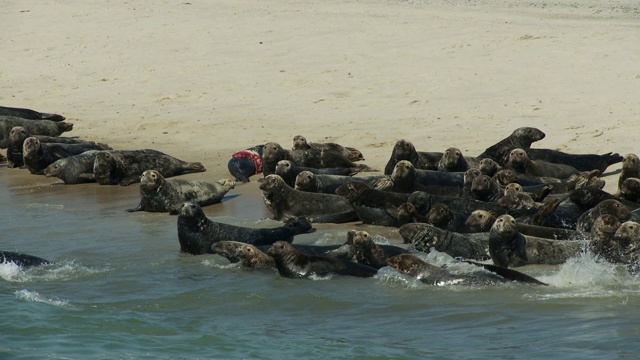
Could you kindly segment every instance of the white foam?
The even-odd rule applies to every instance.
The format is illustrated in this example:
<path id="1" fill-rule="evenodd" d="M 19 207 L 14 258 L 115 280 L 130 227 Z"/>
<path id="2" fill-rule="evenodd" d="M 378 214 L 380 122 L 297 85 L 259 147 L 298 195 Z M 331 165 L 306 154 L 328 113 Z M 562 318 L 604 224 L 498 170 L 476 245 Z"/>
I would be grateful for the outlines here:
<path id="1" fill-rule="evenodd" d="M 69 302 L 66 300 L 50 299 L 43 297 L 38 293 L 34 291 L 30 291 L 25 289 L 19 290 L 15 292 L 16 297 L 21 300 L 36 302 L 39 302 L 56 306 L 61 307 L 65 307 L 69 305 Z"/>

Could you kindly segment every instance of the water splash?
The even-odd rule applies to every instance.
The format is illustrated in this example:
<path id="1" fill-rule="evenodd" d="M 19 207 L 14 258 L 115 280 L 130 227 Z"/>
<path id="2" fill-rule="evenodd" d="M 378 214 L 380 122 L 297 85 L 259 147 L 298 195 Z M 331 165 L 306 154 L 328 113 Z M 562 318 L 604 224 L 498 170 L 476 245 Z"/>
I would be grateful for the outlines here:
<path id="1" fill-rule="evenodd" d="M 16 298 L 26 301 L 37 302 L 43 303 L 59 307 L 64 307 L 69 306 L 68 300 L 51 299 L 43 297 L 38 293 L 34 291 L 30 291 L 25 289 L 21 290 L 15 291 Z"/>
<path id="2" fill-rule="evenodd" d="M 29 268 L 24 268 L 19 266 L 14 263 L 0 263 L 0 277 L 5 280 L 10 282 L 17 283 L 44 282 L 55 281 L 67 281 L 94 274 L 106 272 L 109 269 L 99 269 L 87 267 L 78 264 L 74 261 L 70 260 L 49 265 L 45 265 Z"/>

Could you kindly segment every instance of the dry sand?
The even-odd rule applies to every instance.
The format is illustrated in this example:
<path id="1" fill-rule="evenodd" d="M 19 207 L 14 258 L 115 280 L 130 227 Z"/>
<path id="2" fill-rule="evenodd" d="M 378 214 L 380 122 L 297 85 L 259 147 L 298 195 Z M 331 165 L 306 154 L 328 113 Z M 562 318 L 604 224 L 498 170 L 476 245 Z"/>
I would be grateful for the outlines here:
<path id="1" fill-rule="evenodd" d="M 76 125 L 71 135 L 107 143 L 118 149 L 154 148 L 188 161 L 202 161 L 209 171 L 196 176 L 218 178 L 229 176 L 225 165 L 232 152 L 272 140 L 288 148 L 294 135 L 301 134 L 314 142 L 331 141 L 361 149 L 369 165 L 383 170 L 396 140 L 405 138 L 424 151 L 442 151 L 451 145 L 461 148 L 466 155 L 476 155 L 520 126 L 535 126 L 546 132 L 547 138 L 533 145 L 576 153 L 640 152 L 637 142 L 640 124 L 640 13 L 633 1 L 558 1 L 517 4 L 505 1 L 404 1 L 178 0 L 174 1 L 0 0 L 0 18 L 3 24 L 0 104 L 63 114 Z M 608 178 L 606 190 L 615 191 L 617 174 Z"/>

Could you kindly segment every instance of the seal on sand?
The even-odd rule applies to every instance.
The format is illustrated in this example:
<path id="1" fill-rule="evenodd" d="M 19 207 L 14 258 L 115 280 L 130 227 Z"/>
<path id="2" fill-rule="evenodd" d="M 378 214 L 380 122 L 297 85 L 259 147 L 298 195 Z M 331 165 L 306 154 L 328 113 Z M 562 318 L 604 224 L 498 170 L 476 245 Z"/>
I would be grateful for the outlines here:
<path id="1" fill-rule="evenodd" d="M 472 168 L 479 168 L 479 160 L 475 158 L 471 157 L 463 156 L 462 152 L 460 149 L 453 147 L 446 149 L 439 161 L 437 171 L 454 172 L 464 172 Z"/>
<path id="2" fill-rule="evenodd" d="M 167 212 L 177 215 L 183 203 L 190 201 L 196 203 L 202 207 L 203 206 L 219 203 L 228 192 L 235 187 L 235 181 L 224 179 L 215 181 L 176 179 L 165 179 L 157 170 L 146 170 L 142 175 L 140 183 L 140 190 L 141 200 L 138 206 L 135 208 L 125 210 L 128 212 L 143 211 L 154 212 Z"/>
<path id="3" fill-rule="evenodd" d="M 331 194 L 335 194 L 338 187 L 353 181 L 362 181 L 371 186 L 382 177 L 386 175 L 374 175 L 363 177 L 356 177 L 337 175 L 315 174 L 309 171 L 302 171 L 297 175 L 295 183 L 295 189 L 300 191 L 324 193 Z"/>
<path id="4" fill-rule="evenodd" d="M 308 278 L 312 276 L 316 276 L 323 277 L 331 275 L 345 275 L 359 277 L 372 277 L 377 273 L 377 269 L 365 265 L 326 256 L 314 255 L 308 255 L 296 249 L 292 244 L 282 241 L 277 241 L 268 249 L 267 254 L 273 257 L 278 271 L 281 276 L 291 278 Z"/>
<path id="5" fill-rule="evenodd" d="M 418 152 L 412 143 L 406 140 L 402 139 L 397 141 L 393 148 L 391 156 L 385 167 L 384 172 L 385 176 L 391 174 L 394 168 L 399 161 L 403 160 L 410 161 L 416 169 L 437 170 L 437 165 L 443 154 L 436 152 Z"/>
<path id="6" fill-rule="evenodd" d="M 265 145 L 256 145 L 256 146 L 243 150 L 237 152 L 231 155 L 231 158 L 228 162 L 228 171 L 234 176 L 236 181 L 245 183 L 250 181 L 250 177 L 254 175 L 262 173 L 262 152 Z"/>
<path id="7" fill-rule="evenodd" d="M 622 163 L 622 167 L 621 172 L 619 176 L 618 182 L 618 186 L 619 190 L 624 181 L 628 178 L 640 178 L 640 158 L 636 154 L 630 153 L 624 156 Z"/>
<path id="8" fill-rule="evenodd" d="M 640 203 L 640 179 L 631 177 L 626 179 L 622 182 L 619 188 L 619 195 L 622 199 L 636 203 Z"/>
<path id="9" fill-rule="evenodd" d="M 477 157 L 482 158 L 490 157 L 497 161 L 500 165 L 504 166 L 511 151 L 516 148 L 529 149 L 532 143 L 541 140 L 545 137 L 545 133 L 536 128 L 530 127 L 522 127 L 516 129 L 507 137 L 486 149 L 484 153 Z"/>
<path id="10" fill-rule="evenodd" d="M 94 175 L 97 182 L 102 185 L 116 185 L 126 186 L 139 181 L 143 172 L 150 169 L 158 170 L 165 178 L 193 172 L 202 172 L 206 170 L 200 162 L 186 162 L 166 154 L 153 150 L 140 151 L 102 152 L 96 154 L 93 170 Z"/>
<path id="11" fill-rule="evenodd" d="M 212 245 L 219 241 L 225 240 L 249 243 L 256 246 L 263 245 L 269 245 L 279 240 L 292 241 L 294 236 L 311 230 L 313 226 L 305 219 L 300 217 L 289 220 L 283 226 L 272 228 L 250 228 L 215 222 L 207 218 L 199 205 L 192 202 L 185 202 L 180 209 L 177 222 L 178 236 L 181 251 L 195 255 L 212 253 Z"/>
<path id="12" fill-rule="evenodd" d="M 10 116 L 33 120 L 43 120 L 60 121 L 65 120 L 65 117 L 61 115 L 52 113 L 44 113 L 36 111 L 31 109 L 23 108 L 10 107 L 0 106 L 0 116 Z"/>
<path id="13" fill-rule="evenodd" d="M 304 171 L 310 172 L 314 174 L 331 175 L 350 176 L 354 175 L 361 170 L 357 168 L 347 168 L 343 167 L 333 168 L 312 168 L 299 166 L 288 160 L 281 160 L 276 165 L 274 173 L 280 176 L 289 186 L 294 187 L 298 175 Z"/>
<path id="14" fill-rule="evenodd" d="M 321 150 L 329 151 L 333 151 L 341 153 L 353 162 L 357 161 L 364 160 L 363 154 L 358 150 L 352 147 L 346 147 L 332 142 L 326 143 L 311 143 L 307 142 L 306 138 L 301 135 L 296 135 L 293 139 L 293 145 L 292 149 L 294 150 L 309 149 L 313 148 Z"/>
<path id="15" fill-rule="evenodd" d="M 0 148 L 7 148 L 9 143 L 11 130 L 17 126 L 21 126 L 27 130 L 31 134 L 35 135 L 58 136 L 65 132 L 73 130 L 73 124 L 65 122 L 56 122 L 49 120 L 31 120 L 13 117 L 0 116 Z"/>
<path id="16" fill-rule="evenodd" d="M 505 268 L 516 266 L 524 265 L 528 263 L 526 248 L 527 242 L 525 237 L 518 231 L 515 220 L 512 216 L 504 214 L 498 217 L 491 228 L 489 235 L 489 253 L 494 264 Z"/>
<path id="17" fill-rule="evenodd" d="M 545 162 L 541 160 L 531 160 L 524 149 L 516 148 L 509 153 L 506 167 L 520 173 L 531 176 L 546 177 L 551 177 L 559 179 L 566 179 L 572 175 L 577 175 L 581 172 L 569 165 Z"/>
<path id="18" fill-rule="evenodd" d="M 287 185 L 281 177 L 274 174 L 258 179 L 259 187 L 263 192 L 263 200 L 266 206 L 271 211 L 274 220 L 284 220 L 290 217 L 299 216 L 305 216 L 312 222 L 325 222 L 340 223 L 354 221 L 358 219 L 353 209 L 348 200 L 340 196 L 332 194 L 314 193 L 305 192 L 296 190 Z"/>
<path id="19" fill-rule="evenodd" d="M 24 166 L 33 174 L 42 174 L 44 169 L 59 159 L 80 154 L 86 151 L 95 150 L 112 150 L 107 145 L 91 143 L 75 144 L 53 143 L 42 143 L 37 137 L 29 137 L 23 141 L 23 158 Z"/>

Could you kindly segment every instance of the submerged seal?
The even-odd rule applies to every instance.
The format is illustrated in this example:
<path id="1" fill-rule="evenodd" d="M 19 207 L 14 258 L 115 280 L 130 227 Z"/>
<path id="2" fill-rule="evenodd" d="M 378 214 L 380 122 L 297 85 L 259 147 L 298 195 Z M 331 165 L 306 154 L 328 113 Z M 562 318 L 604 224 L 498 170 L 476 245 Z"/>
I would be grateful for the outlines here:
<path id="1" fill-rule="evenodd" d="M 230 173 L 234 176 L 236 181 L 245 183 L 250 181 L 249 178 L 254 175 L 262 173 L 262 152 L 265 145 L 256 145 L 256 146 L 243 150 L 237 152 L 232 154 L 227 166 Z"/>
<path id="2" fill-rule="evenodd" d="M 355 253 L 355 258 L 358 263 L 372 267 L 376 269 L 379 269 L 387 265 L 387 260 L 388 258 L 399 254 L 408 253 L 408 250 L 395 246 L 381 246 L 375 243 L 368 232 L 364 231 L 355 231 L 352 240 Z"/>
<path id="3" fill-rule="evenodd" d="M 93 171 L 96 181 L 101 185 L 117 185 L 126 186 L 139 181 L 143 172 L 150 169 L 156 170 L 162 174 L 165 178 L 188 173 L 205 171 L 204 166 L 199 162 L 186 162 L 166 154 L 153 150 L 138 151 L 102 152 L 96 154 Z"/>
<path id="4" fill-rule="evenodd" d="M 140 190 L 141 200 L 139 205 L 135 208 L 125 210 L 131 212 L 139 211 L 156 212 L 167 212 L 177 215 L 183 203 L 190 201 L 196 203 L 202 207 L 203 206 L 219 203 L 228 192 L 235 187 L 235 181 L 224 179 L 216 181 L 176 179 L 165 179 L 157 170 L 148 170 L 142 173 L 140 184 Z"/>
<path id="5" fill-rule="evenodd" d="M 275 263 L 272 257 L 268 255 L 255 246 L 251 244 L 235 241 L 220 241 L 212 244 L 212 253 L 225 257 L 232 263 L 240 262 L 243 267 L 254 268 L 275 268 Z"/>
<path id="6" fill-rule="evenodd" d="M 330 257 L 326 256 L 306 254 L 296 249 L 292 244 L 282 241 L 277 241 L 268 249 L 267 254 L 273 257 L 278 271 L 281 276 L 291 278 L 308 278 L 312 276 L 316 276 L 323 277 L 333 275 L 344 275 L 358 277 L 372 277 L 377 273 L 377 269 L 364 265 L 353 262 Z"/>
<path id="7" fill-rule="evenodd" d="M 185 202 L 180 209 L 177 222 L 178 236 L 181 251 L 195 255 L 212 253 L 211 246 L 218 241 L 227 240 L 249 243 L 256 246 L 263 245 L 269 245 L 279 240 L 292 241 L 294 236 L 311 230 L 312 226 L 307 220 L 301 217 L 289 220 L 283 226 L 272 228 L 250 228 L 215 222 L 207 218 L 199 205 L 192 202 Z"/>

